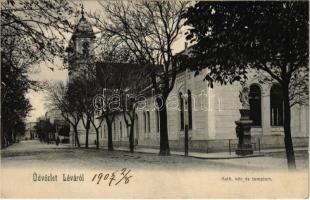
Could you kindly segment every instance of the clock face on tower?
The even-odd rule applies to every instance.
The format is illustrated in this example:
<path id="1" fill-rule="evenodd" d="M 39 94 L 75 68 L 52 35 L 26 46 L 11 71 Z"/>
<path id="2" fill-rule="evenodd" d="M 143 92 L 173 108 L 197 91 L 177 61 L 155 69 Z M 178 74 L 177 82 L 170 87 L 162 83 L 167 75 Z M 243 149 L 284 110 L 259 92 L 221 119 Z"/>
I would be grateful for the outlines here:
<path id="1" fill-rule="evenodd" d="M 88 41 L 84 41 L 82 44 L 82 51 L 84 55 L 84 56 L 89 54 L 89 42 Z"/>

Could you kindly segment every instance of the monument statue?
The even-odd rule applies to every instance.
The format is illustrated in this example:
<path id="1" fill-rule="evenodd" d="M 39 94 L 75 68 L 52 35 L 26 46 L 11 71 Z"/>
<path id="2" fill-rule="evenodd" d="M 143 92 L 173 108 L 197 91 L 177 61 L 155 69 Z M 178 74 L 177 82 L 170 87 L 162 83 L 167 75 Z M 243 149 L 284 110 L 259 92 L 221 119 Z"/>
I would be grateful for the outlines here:
<path id="1" fill-rule="evenodd" d="M 250 120 L 250 115 L 249 94 L 249 88 L 246 84 L 242 84 L 242 88 L 239 94 L 239 98 L 242 105 L 242 108 L 238 111 L 240 111 L 241 116 L 240 120 L 236 121 L 236 134 L 238 138 L 238 147 L 236 150 L 236 154 L 242 156 L 253 154 L 253 150 L 251 142 L 251 128 L 252 120 Z"/>
<path id="2" fill-rule="evenodd" d="M 246 109 L 248 110 L 250 109 L 249 100 L 249 87 L 247 85 L 243 85 L 242 88 L 242 89 L 239 94 L 239 98 L 242 105 L 242 109 Z"/>

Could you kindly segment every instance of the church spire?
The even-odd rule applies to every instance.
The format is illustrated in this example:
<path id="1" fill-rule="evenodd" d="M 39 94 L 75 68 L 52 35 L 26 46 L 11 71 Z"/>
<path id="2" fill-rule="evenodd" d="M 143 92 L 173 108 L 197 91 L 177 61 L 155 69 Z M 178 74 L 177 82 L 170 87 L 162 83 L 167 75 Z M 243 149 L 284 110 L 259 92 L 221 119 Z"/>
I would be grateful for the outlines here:
<path id="1" fill-rule="evenodd" d="M 82 3 L 81 5 L 81 10 L 82 18 L 84 18 L 84 7 Z"/>

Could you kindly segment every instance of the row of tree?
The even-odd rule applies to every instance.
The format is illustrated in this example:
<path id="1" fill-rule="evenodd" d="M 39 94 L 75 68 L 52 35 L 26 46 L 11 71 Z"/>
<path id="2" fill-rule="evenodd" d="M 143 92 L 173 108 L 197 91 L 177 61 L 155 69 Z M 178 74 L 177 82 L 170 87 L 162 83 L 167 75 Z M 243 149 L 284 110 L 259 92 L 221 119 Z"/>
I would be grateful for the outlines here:
<path id="1" fill-rule="evenodd" d="M 54 125 L 48 120 L 44 120 L 39 120 L 34 127 L 40 141 L 43 142 L 49 143 L 55 139 L 55 134 L 56 130 Z"/>
<path id="2" fill-rule="evenodd" d="M 49 89 L 49 105 L 52 109 L 56 109 L 60 110 L 63 117 L 71 126 L 75 135 L 76 146 L 81 147 L 78 135 L 79 124 L 82 124 L 85 130 L 85 147 L 88 148 L 89 144 L 89 134 L 91 127 L 96 133 L 96 148 L 100 147 L 99 138 L 99 134 L 101 126 L 105 122 L 107 126 L 108 136 L 108 149 L 113 151 L 112 132 L 112 124 L 117 114 L 123 115 L 125 123 L 129 129 L 129 137 L 130 151 L 134 152 L 134 124 L 136 108 L 138 104 L 139 96 L 141 92 L 148 84 L 147 73 L 144 66 L 139 65 L 136 63 L 119 63 L 115 62 L 105 63 L 101 62 L 96 64 L 96 66 L 90 65 L 86 73 L 77 78 L 71 79 L 68 83 L 58 82 L 52 85 Z M 87 78 L 83 76 L 87 74 Z"/>
<path id="3" fill-rule="evenodd" d="M 30 89 L 37 90 L 42 88 L 42 84 L 29 79 L 29 72 L 33 72 L 35 66 L 43 61 L 53 61 L 54 57 L 58 55 L 63 55 L 63 43 L 64 38 L 63 33 L 71 30 L 71 26 L 67 20 L 74 12 L 73 8 L 65 1 L 33 0 L 6 0 L 1 2 L 1 147 L 3 148 L 14 142 L 17 134 L 23 134 L 25 131 L 25 119 L 31 108 L 29 101 L 25 96 Z"/>
<path id="4" fill-rule="evenodd" d="M 45 142 L 48 143 L 59 140 L 59 136 L 65 137 L 69 138 L 70 126 L 67 124 L 57 120 L 52 123 L 51 123 L 49 119 L 39 119 L 41 120 L 37 121 L 35 126 L 34 127 L 35 130 L 38 137 L 41 142 Z M 68 140 L 69 139 L 65 139 L 64 141 Z"/>

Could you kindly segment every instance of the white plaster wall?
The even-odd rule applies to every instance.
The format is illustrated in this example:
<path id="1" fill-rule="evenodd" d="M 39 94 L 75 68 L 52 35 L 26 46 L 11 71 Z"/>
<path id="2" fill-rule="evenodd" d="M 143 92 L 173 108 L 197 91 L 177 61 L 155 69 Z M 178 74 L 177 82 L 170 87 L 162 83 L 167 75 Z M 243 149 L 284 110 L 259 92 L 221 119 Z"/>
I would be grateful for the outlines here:
<path id="1" fill-rule="evenodd" d="M 205 70 L 199 75 L 194 77 L 194 73 L 187 73 L 187 79 L 185 85 L 185 72 L 178 74 L 174 88 L 171 92 L 167 101 L 168 109 L 167 113 L 168 117 L 168 124 L 169 140 L 183 140 L 185 132 L 180 130 L 179 98 L 178 98 L 179 92 L 185 93 L 185 89 L 190 89 L 192 94 L 192 120 L 193 118 L 192 129 L 189 131 L 191 140 L 236 139 L 235 128 L 235 121 L 240 119 L 239 109 L 242 107 L 239 101 L 239 93 L 241 86 L 238 82 L 231 85 L 223 85 L 215 84 L 213 88 L 208 87 L 207 82 L 203 81 Z M 148 144 L 159 145 L 159 132 L 156 131 L 156 124 L 154 108 L 154 99 L 151 97 L 147 99 L 146 108 L 137 110 L 139 130 L 139 144 Z M 250 74 L 248 77 L 247 85 L 256 84 L 260 85 L 261 90 L 262 123 L 261 127 L 253 127 L 251 131 L 252 135 L 260 136 L 267 135 L 283 135 L 283 127 L 271 127 L 270 118 L 270 92 L 271 84 L 262 84 L 254 77 Z M 309 133 L 309 106 L 294 106 L 292 109 L 292 120 L 291 124 L 293 137 L 307 137 Z M 119 114 L 116 118 L 116 135 L 113 133 L 113 141 L 128 141 L 123 115 Z M 145 133 L 144 129 L 143 114 L 144 111 L 150 111 L 150 132 Z M 119 121 L 122 120 L 123 130 L 123 137 L 119 138 Z M 106 143 L 107 137 L 104 139 L 104 130 L 102 125 L 102 132 L 103 138 L 100 138 L 101 143 Z M 203 94 L 203 98 L 199 97 Z M 80 141 L 84 140 L 81 137 Z M 114 126 L 112 130 L 114 131 Z"/>
<path id="2" fill-rule="evenodd" d="M 214 92 L 215 96 L 213 104 L 214 106 L 214 115 L 209 117 L 215 117 L 215 139 L 229 139 L 236 138 L 235 129 L 236 126 L 234 122 L 240 119 L 239 109 L 241 105 L 239 101 L 239 95 L 240 85 L 236 83 L 232 85 L 219 85 L 217 83 L 214 87 Z"/>

